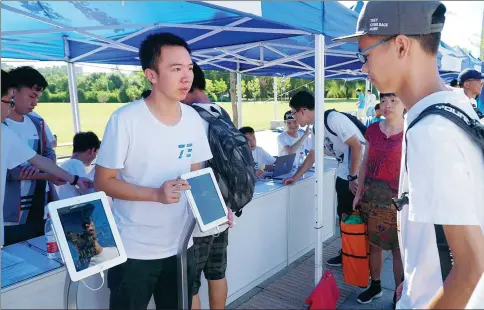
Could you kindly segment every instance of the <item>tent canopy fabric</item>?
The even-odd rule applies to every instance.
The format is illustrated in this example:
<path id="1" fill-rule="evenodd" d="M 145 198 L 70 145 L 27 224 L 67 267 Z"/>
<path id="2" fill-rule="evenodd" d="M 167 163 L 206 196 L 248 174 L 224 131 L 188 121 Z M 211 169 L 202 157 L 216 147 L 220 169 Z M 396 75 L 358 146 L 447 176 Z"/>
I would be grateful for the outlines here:
<path id="1" fill-rule="evenodd" d="M 2 58 L 13 58 L 126 65 L 139 65 L 138 48 L 143 39 L 150 34 L 160 32 L 171 32 L 184 38 L 190 45 L 195 59 L 203 64 L 201 68 L 208 69 L 239 71 L 246 74 L 314 78 L 314 34 L 324 33 L 328 47 L 326 59 L 327 75 L 344 74 L 354 75 L 361 66 L 355 62 L 356 44 L 332 45 L 332 38 L 350 33 L 354 30 L 358 14 L 337 2 L 273 2 L 251 1 L 189 2 L 111 1 L 69 1 L 35 2 L 13 1 L 2 4 Z M 336 65 L 350 61 L 354 62 L 341 66 Z M 232 8 L 242 8 L 238 12 Z"/>

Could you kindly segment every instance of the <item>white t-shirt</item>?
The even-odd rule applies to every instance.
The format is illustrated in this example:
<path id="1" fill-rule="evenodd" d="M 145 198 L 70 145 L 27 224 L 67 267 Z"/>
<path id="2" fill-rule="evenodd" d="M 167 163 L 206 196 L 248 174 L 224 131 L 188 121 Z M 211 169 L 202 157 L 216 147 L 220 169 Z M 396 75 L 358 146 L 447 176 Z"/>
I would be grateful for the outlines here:
<path id="1" fill-rule="evenodd" d="M 53 143 L 51 142 L 55 141 L 55 138 L 47 123 L 44 118 L 37 113 L 33 111 L 29 113 L 29 114 L 39 118 L 42 118 L 44 121 L 44 131 L 45 129 L 46 138 L 48 143 Z"/>
<path id="2" fill-rule="evenodd" d="M 402 297 L 396 308 L 412 309 L 425 307 L 443 285 L 440 263 L 436 242 L 434 224 L 449 225 L 479 225 L 484 234 L 484 158 L 482 150 L 475 144 L 463 130 L 442 116 L 432 115 L 425 118 L 409 130 L 407 136 L 408 144 L 403 143 L 400 185 L 400 195 L 404 192 L 409 192 L 409 205 L 404 207 L 398 214 L 399 239 L 403 262 L 405 279 Z M 449 103 L 461 109 L 474 119 L 478 117 L 469 104 L 469 99 L 464 96 L 462 92 L 444 91 L 427 96 L 410 109 L 405 120 L 405 128 L 428 106 L 438 103 Z M 408 175 L 405 168 L 405 147 L 407 151 Z M 479 307 L 484 309 L 484 299 Z"/>
<path id="3" fill-rule="evenodd" d="M 331 134 L 323 124 L 324 130 L 324 146 L 326 155 L 334 157 L 338 162 L 338 167 L 337 176 L 347 181 L 350 169 L 350 147 L 345 142 L 350 138 L 356 135 L 360 142 L 365 143 L 365 140 L 361 132 L 355 124 L 346 116 L 337 112 L 330 112 L 327 118 L 328 125 L 330 128 L 336 135 Z M 311 149 L 314 150 L 316 138 L 314 134 L 311 139 Z M 365 150 L 364 145 L 361 153 L 360 162 L 363 158 Z"/>
<path id="4" fill-rule="evenodd" d="M 256 146 L 254 150 L 253 149 L 252 154 L 254 161 L 256 170 L 257 169 L 259 169 L 263 166 L 268 165 L 273 165 L 276 160 L 276 159 L 260 147 Z"/>
<path id="5" fill-rule="evenodd" d="M 10 129 L 15 132 L 22 142 L 29 146 L 32 150 L 36 150 L 40 142 L 40 138 L 38 134 L 37 130 L 34 124 L 30 118 L 24 115 L 24 122 L 18 122 L 9 118 L 6 119 L 5 122 Z M 21 186 L 21 196 L 26 196 L 33 195 L 35 190 L 35 181 L 23 180 L 20 182 Z M 20 163 L 24 165 L 30 164 L 28 162 Z"/>
<path id="6" fill-rule="evenodd" d="M 206 232 L 202 232 L 200 229 L 199 225 L 197 224 L 193 232 L 193 237 L 203 237 L 212 235 L 223 232 L 228 228 L 228 224 L 224 224 L 219 226 L 217 230 L 217 228 L 215 228 Z M 199 106 L 203 108 L 212 114 L 211 108 L 213 107 L 218 110 L 216 111 L 221 111 L 221 107 L 216 104 L 207 104 L 196 103 L 192 104 L 195 105 Z M 205 131 L 205 132 L 208 136 L 209 123 L 202 119 L 203 124 Z M 206 167 L 206 163 L 205 162 L 201 164 L 201 168 L 205 168 Z"/>
<path id="7" fill-rule="evenodd" d="M 366 102 L 367 104 L 367 108 L 374 108 L 376 105 L 376 95 L 372 93 L 373 94 L 367 94 Z"/>
<path id="8" fill-rule="evenodd" d="M 0 158 L 1 179 L 0 181 L 1 185 L 0 190 L 0 221 L 2 229 L 1 240 L 0 246 L 3 246 L 4 242 L 3 223 L 3 207 L 7 169 L 12 169 L 25 162 L 31 159 L 36 155 L 35 151 L 22 141 L 19 138 L 12 130 L 5 125 L 1 123 L 1 150 L 2 150 Z"/>
<path id="9" fill-rule="evenodd" d="M 117 177 L 121 180 L 134 185 L 156 188 L 160 188 L 165 181 L 177 179 L 180 175 L 190 172 L 192 164 L 200 163 L 209 160 L 212 156 L 201 118 L 196 111 L 184 104 L 180 104 L 182 116 L 179 122 L 173 126 L 164 125 L 152 114 L 143 100 L 139 100 L 119 108 L 111 117 L 106 128 L 96 164 L 106 168 L 119 170 Z M 148 260 L 166 258 L 176 254 L 183 227 L 186 223 L 189 213 L 186 197 L 182 193 L 179 203 L 166 205 L 155 202 L 126 201 L 114 198 L 113 212 L 128 258 Z M 191 239 L 189 246 L 193 244 Z"/>
<path id="10" fill-rule="evenodd" d="M 291 136 L 286 132 L 280 134 L 277 139 L 278 141 L 278 152 L 279 156 L 284 156 L 289 154 L 284 150 L 284 147 L 293 145 L 298 141 L 304 136 L 304 132 L 298 129 L 297 134 L 297 138 L 295 138 Z M 301 154 L 300 155 L 301 151 L 304 155 L 305 154 L 305 150 L 311 148 L 308 144 L 308 139 L 306 139 L 301 145 L 299 149 L 296 151 L 296 155 L 295 160 L 293 165 L 297 168 Z"/>
<path id="11" fill-rule="evenodd" d="M 86 171 L 86 167 L 83 162 L 77 159 L 69 159 L 65 161 L 59 166 L 73 175 L 77 175 L 80 177 L 87 177 Z M 81 195 L 76 187 L 71 185 L 68 183 L 57 187 L 57 191 L 58 193 L 59 199 L 65 199 L 79 196 Z"/>

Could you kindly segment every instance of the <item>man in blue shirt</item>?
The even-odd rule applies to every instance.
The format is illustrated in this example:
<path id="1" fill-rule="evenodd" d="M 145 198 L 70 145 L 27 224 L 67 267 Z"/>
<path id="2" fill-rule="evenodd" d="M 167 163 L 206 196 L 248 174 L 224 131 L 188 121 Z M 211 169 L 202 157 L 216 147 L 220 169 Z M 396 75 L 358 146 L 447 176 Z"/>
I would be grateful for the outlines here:
<path id="1" fill-rule="evenodd" d="M 356 91 L 358 99 L 357 106 L 358 109 L 357 116 L 360 121 L 364 123 L 365 113 L 365 95 L 360 91 L 362 90 L 358 89 Z"/>

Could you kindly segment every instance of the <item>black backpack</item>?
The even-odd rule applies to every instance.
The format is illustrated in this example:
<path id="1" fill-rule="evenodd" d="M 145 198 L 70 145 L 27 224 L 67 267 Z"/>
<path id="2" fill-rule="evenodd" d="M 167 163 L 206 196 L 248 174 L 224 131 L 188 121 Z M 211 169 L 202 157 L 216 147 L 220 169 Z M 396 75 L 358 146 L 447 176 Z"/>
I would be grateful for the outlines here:
<path id="1" fill-rule="evenodd" d="M 212 106 L 211 113 L 199 106 L 191 105 L 209 125 L 208 134 L 208 139 L 213 157 L 208 164 L 213 170 L 226 205 L 239 217 L 242 213 L 242 208 L 252 200 L 254 193 L 256 180 L 253 157 L 247 139 L 234 125 L 226 111 L 222 107 L 220 112 Z"/>
<path id="2" fill-rule="evenodd" d="M 464 130 L 475 143 L 484 151 L 484 125 L 477 120 L 470 117 L 462 110 L 452 105 L 444 103 L 441 103 L 430 106 L 420 113 L 416 119 L 410 123 L 406 131 L 407 132 L 422 119 L 429 115 L 439 115 L 446 118 Z M 453 261 L 451 250 L 448 245 L 442 225 L 434 225 L 436 236 L 437 244 L 440 260 L 442 279 L 445 280 L 452 269 Z M 407 156 L 405 153 L 405 167 L 407 170 Z M 405 133 L 405 139 L 407 145 L 407 137 Z"/>
<path id="3" fill-rule="evenodd" d="M 353 115 L 348 113 L 342 112 L 340 112 L 334 109 L 331 109 L 324 112 L 324 121 L 325 127 L 327 131 L 336 136 L 338 135 L 332 130 L 331 130 L 327 124 L 327 120 L 329 113 L 333 112 L 337 112 L 342 114 L 344 115 L 353 122 L 358 129 L 359 129 L 363 136 L 365 135 L 367 128 L 364 124 Z"/>

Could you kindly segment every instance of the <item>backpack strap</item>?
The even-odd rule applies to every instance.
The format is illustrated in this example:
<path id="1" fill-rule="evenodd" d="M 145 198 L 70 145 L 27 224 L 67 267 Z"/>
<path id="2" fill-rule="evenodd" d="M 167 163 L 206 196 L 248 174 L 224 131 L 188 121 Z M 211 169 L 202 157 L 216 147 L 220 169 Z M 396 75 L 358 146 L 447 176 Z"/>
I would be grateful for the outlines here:
<path id="1" fill-rule="evenodd" d="M 327 119 L 329 114 L 334 111 L 336 111 L 335 109 L 331 109 L 326 111 L 325 110 L 324 117 L 324 123 L 326 129 L 328 129 L 326 130 L 332 134 L 332 135 L 337 136 L 337 134 L 332 130 L 331 129 L 328 125 Z"/>
<path id="2" fill-rule="evenodd" d="M 202 118 L 203 119 L 209 123 L 209 124 L 216 120 L 218 117 L 209 112 L 203 108 L 199 106 L 195 105 L 190 105 L 193 109 L 197 111 Z M 216 112 L 218 112 L 217 110 Z"/>

